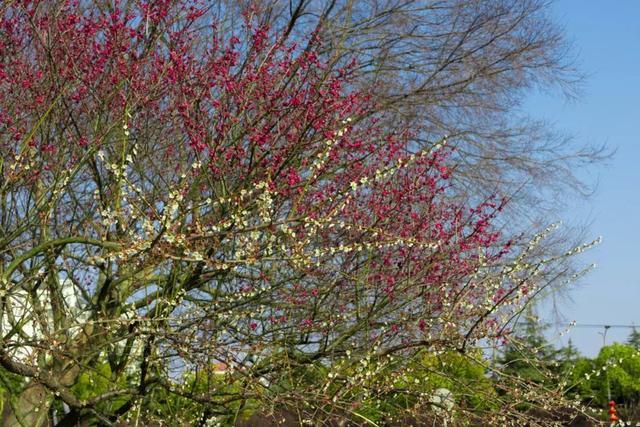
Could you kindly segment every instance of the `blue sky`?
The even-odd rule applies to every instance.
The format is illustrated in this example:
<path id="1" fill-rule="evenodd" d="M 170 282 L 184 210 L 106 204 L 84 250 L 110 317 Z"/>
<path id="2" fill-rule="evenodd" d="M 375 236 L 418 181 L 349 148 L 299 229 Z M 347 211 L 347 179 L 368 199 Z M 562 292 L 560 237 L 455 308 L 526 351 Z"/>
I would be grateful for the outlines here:
<path id="1" fill-rule="evenodd" d="M 553 6 L 553 17 L 564 27 L 577 55 L 579 68 L 588 75 L 581 97 L 576 101 L 568 102 L 561 98 L 543 94 L 532 95 L 525 105 L 525 110 L 534 116 L 547 119 L 561 129 L 575 136 L 577 141 L 596 144 L 606 143 L 609 147 L 617 150 L 613 158 L 605 164 L 591 169 L 587 177 L 591 183 L 597 182 L 596 193 L 587 200 L 572 202 L 565 216 L 570 223 L 590 223 L 590 236 L 603 236 L 601 245 L 583 256 L 584 262 L 596 262 L 598 267 L 570 291 L 571 301 L 564 299 L 561 304 L 562 313 L 568 321 L 574 320 L 581 324 L 635 324 L 640 326 L 640 0 L 599 1 L 591 0 L 558 0 Z M 589 356 L 596 354 L 602 343 L 602 328 L 573 328 L 569 336 L 583 353 Z M 607 343 L 625 340 L 630 330 L 613 328 L 607 333 Z"/>

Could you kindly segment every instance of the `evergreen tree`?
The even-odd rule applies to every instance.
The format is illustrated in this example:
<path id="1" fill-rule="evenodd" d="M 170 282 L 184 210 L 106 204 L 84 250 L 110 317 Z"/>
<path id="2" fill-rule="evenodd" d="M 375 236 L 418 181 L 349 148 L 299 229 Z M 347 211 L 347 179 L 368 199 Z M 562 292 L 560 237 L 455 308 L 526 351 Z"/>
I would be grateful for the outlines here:
<path id="1" fill-rule="evenodd" d="M 509 375 L 513 375 L 532 382 L 541 383 L 546 382 L 549 378 L 549 368 L 555 364 L 557 352 L 544 336 L 544 332 L 549 326 L 540 323 L 538 318 L 530 307 L 524 317 L 524 321 L 517 324 L 517 329 L 514 336 L 504 349 L 500 362 L 503 368 L 503 373 Z"/>
<path id="2" fill-rule="evenodd" d="M 564 376 L 571 376 L 571 372 L 575 367 L 576 363 L 583 358 L 578 350 L 573 343 L 571 339 L 569 339 L 567 345 L 559 349 L 556 353 L 557 369 L 556 369 L 558 373 Z"/>
<path id="3" fill-rule="evenodd" d="M 571 339 L 569 339 L 567 345 L 568 346 L 563 347 L 557 351 L 557 355 L 556 356 L 559 362 L 564 363 L 572 363 L 579 359 L 581 355 L 577 348 L 573 344 Z"/>
<path id="4" fill-rule="evenodd" d="M 634 326 L 631 333 L 628 338 L 627 340 L 627 344 L 633 347 L 637 350 L 640 350 L 640 333 L 635 326 Z"/>

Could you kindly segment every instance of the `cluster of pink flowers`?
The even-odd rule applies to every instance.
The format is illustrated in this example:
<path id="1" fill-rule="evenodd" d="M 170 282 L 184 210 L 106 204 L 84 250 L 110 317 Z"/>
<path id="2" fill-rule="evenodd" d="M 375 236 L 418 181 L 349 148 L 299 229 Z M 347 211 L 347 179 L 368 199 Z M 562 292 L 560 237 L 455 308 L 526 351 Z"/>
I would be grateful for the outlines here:
<path id="1" fill-rule="evenodd" d="M 460 335 L 487 313 L 487 303 L 503 302 L 502 282 L 492 288 L 475 275 L 488 270 L 510 250 L 491 225 L 503 204 L 490 200 L 470 208 L 457 201 L 450 177 L 455 171 L 446 146 L 417 146 L 413 130 L 394 134 L 385 127 L 385 113 L 375 113 L 368 92 L 354 90 L 347 76 L 354 61 L 333 73 L 318 54 L 318 41 L 311 36 L 307 47 L 284 43 L 268 27 L 254 23 L 249 12 L 235 34 L 223 34 L 205 15 L 206 5 L 191 1 L 117 1 L 109 13 L 74 1 L 40 3 L 23 0 L 15 2 L 0 18 L 0 145 L 3 156 L 18 154 L 24 142 L 35 148 L 49 178 L 77 163 L 88 150 L 100 147 L 107 150 L 123 138 L 165 160 L 168 181 L 180 187 L 179 197 L 192 197 L 193 206 L 207 199 L 245 203 L 240 195 L 264 181 L 271 198 L 271 230 L 283 249 L 276 269 L 262 242 L 246 261 L 246 271 L 258 270 L 258 274 L 229 282 L 228 293 L 248 294 L 264 288 L 260 307 L 245 319 L 248 339 L 269 340 L 272 332 L 283 330 L 282 323 L 328 335 L 367 316 L 372 336 L 379 340 L 421 340 L 426 333 L 443 330 L 437 318 L 455 322 Z M 207 251 L 220 241 L 189 240 L 190 234 L 211 228 L 231 234 L 248 234 L 248 227 L 227 221 L 228 207 L 185 213 L 190 229 L 183 234 L 189 248 L 209 254 L 209 258 L 224 261 L 224 251 Z M 49 131 L 29 132 L 43 116 L 52 122 Z M 157 199 L 145 212 L 147 221 L 157 222 L 163 212 L 155 211 Z M 202 180 L 199 168 L 189 175 L 191 161 L 203 163 L 207 178 Z M 141 173 L 135 178 L 142 189 L 150 178 Z M 241 206 L 248 212 L 257 211 L 254 199 Z M 275 223 L 286 223 L 288 234 L 283 238 Z M 175 234 L 185 226 L 179 222 L 166 227 Z M 153 253 L 161 259 L 169 249 L 164 247 Z M 292 263 L 304 253 L 308 262 Z M 306 242 L 307 248 L 298 249 L 295 242 Z M 253 228 L 264 225 L 254 218 Z"/>

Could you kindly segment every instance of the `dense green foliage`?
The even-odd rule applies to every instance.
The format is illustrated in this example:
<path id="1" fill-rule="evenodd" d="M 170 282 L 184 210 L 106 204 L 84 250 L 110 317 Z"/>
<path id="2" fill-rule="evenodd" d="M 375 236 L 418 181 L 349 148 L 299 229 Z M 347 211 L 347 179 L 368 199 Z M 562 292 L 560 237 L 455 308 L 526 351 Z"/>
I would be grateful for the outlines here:
<path id="1" fill-rule="evenodd" d="M 576 390 L 581 398 L 586 401 L 590 401 L 599 406 L 604 406 L 611 399 L 621 404 L 637 404 L 640 399 L 640 352 L 629 345 L 616 343 L 602 348 L 596 359 L 583 358 L 578 360 L 573 371 L 573 378 L 577 385 Z"/>

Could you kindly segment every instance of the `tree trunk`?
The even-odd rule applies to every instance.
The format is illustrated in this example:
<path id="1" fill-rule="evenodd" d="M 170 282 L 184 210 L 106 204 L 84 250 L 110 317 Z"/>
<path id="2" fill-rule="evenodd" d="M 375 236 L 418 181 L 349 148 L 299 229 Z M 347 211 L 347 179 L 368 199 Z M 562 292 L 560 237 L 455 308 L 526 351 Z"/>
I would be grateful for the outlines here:
<path id="1" fill-rule="evenodd" d="M 24 390 L 15 401 L 11 403 L 11 410 L 1 424 L 6 427 L 40 427 L 46 425 L 49 421 L 49 415 L 48 410 L 52 402 L 53 398 L 52 394 L 43 385 L 36 383 L 30 383 Z"/>

